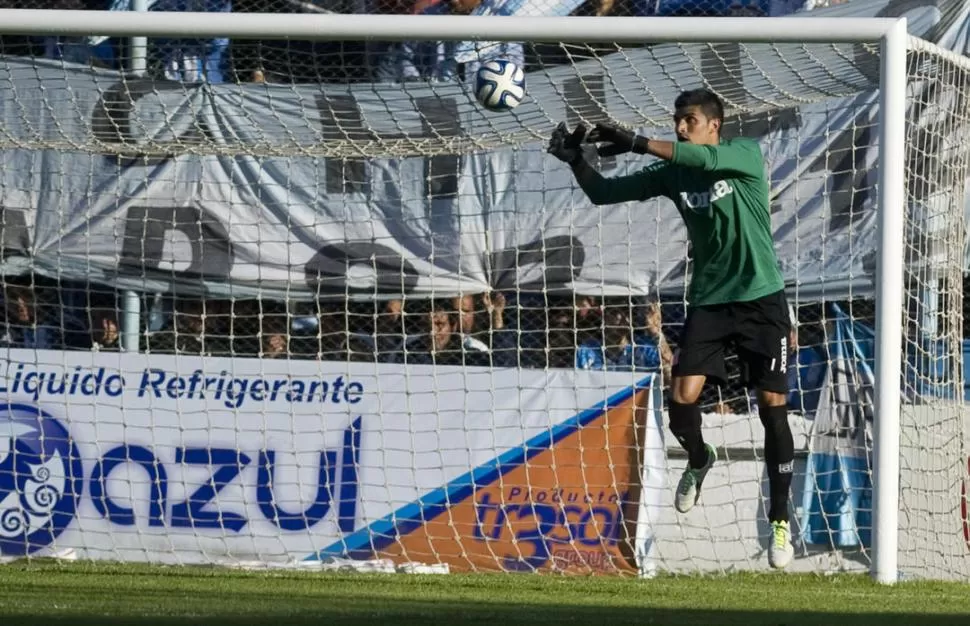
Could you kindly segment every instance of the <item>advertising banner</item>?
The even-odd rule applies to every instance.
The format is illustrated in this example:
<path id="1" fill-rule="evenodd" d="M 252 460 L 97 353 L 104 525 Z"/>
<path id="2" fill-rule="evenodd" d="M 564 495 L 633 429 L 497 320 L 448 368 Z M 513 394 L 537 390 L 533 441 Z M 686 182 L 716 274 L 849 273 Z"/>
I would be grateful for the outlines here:
<path id="1" fill-rule="evenodd" d="M 0 365 L 0 556 L 55 555 L 173 563 L 290 564 L 307 561 L 392 559 L 395 563 L 447 564 L 452 570 L 560 570 L 590 572 L 637 571 L 636 545 L 649 542 L 649 529 L 637 527 L 638 512 L 654 505 L 658 489 L 641 490 L 641 476 L 662 481 L 664 457 L 650 375 L 595 372 L 467 369 L 244 359 L 207 359 L 169 356 L 10 350 Z"/>

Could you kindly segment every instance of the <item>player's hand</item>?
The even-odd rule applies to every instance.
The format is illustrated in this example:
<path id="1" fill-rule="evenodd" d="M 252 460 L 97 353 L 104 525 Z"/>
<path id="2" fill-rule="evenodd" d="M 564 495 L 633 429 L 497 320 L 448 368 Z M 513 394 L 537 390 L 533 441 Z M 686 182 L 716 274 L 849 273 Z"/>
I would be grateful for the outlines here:
<path id="1" fill-rule="evenodd" d="M 588 143 L 605 144 L 597 146 L 597 151 L 600 156 L 611 156 L 631 152 L 644 155 L 647 151 L 647 138 L 640 137 L 631 131 L 627 130 L 615 125 L 598 123 L 585 139 Z"/>
<path id="2" fill-rule="evenodd" d="M 583 125 L 579 124 L 574 131 L 570 132 L 565 122 L 560 122 L 552 134 L 548 145 L 547 152 L 562 161 L 571 165 L 578 163 L 583 157 L 582 146 L 583 140 L 587 132 L 587 128 Z"/>

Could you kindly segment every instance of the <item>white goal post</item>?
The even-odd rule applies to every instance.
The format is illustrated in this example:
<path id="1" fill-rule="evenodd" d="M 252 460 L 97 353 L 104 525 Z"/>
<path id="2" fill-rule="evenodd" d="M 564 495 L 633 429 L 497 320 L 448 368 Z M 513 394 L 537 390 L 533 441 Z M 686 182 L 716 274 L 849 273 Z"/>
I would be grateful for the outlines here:
<path id="1" fill-rule="evenodd" d="M 0 34 L 169 38 L 229 37 L 233 39 L 421 41 L 524 42 L 571 42 L 608 41 L 619 46 L 649 43 L 706 44 L 858 44 L 878 47 L 878 115 L 876 204 L 877 216 L 874 287 L 875 299 L 874 442 L 872 464 L 873 506 L 871 576 L 880 583 L 894 583 L 899 575 L 901 394 L 898 381 L 903 380 L 908 292 L 903 265 L 908 257 L 906 218 L 907 188 L 907 87 L 911 70 L 907 64 L 907 54 L 915 43 L 906 32 L 906 18 L 687 18 L 506 17 L 339 15 L 318 15 L 0 10 Z M 449 144 L 446 136 L 439 151 L 474 150 L 476 140 L 482 146 L 513 144 L 520 138 L 533 142 L 543 140 L 527 120 L 501 127 L 504 121 L 491 118 L 500 139 L 473 136 L 468 144 Z M 294 155 L 328 148 L 294 146 Z M 223 154 L 232 149 L 214 145 L 212 154 Z M 346 434 L 345 456 L 351 448 L 352 434 Z M 558 120 L 543 119 L 539 126 L 546 128 Z M 70 150 L 69 140 L 54 149 Z M 272 146 L 265 148 L 267 155 L 279 154 Z M 653 76 L 639 77 L 648 85 Z M 349 471 L 344 459 L 340 471 Z M 388 152 L 400 149 L 389 143 Z M 192 149 L 204 154 L 206 147 Z M 765 107 L 773 106 L 767 97 Z M 5 146 L 17 145 L 16 139 Z"/>

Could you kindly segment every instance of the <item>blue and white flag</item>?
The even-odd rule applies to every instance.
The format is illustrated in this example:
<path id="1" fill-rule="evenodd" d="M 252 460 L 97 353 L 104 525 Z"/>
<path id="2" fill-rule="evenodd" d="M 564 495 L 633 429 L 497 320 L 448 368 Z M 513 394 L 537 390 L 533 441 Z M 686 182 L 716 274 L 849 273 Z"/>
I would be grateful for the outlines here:
<path id="1" fill-rule="evenodd" d="M 870 545 L 872 522 L 871 452 L 874 396 L 874 333 L 868 326 L 852 320 L 836 305 L 832 305 L 830 313 L 834 316 L 828 347 L 828 369 L 810 433 L 810 451 L 807 463 L 800 524 L 805 543 L 837 547 Z"/>

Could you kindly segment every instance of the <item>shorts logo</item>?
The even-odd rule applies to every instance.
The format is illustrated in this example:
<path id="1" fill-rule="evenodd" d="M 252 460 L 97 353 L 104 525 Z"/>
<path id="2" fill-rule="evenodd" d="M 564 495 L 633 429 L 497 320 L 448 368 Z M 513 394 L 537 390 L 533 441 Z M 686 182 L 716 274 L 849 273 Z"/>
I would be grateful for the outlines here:
<path id="1" fill-rule="evenodd" d="M 783 373 L 787 372 L 788 346 L 787 337 L 782 336 L 780 343 L 780 371 Z"/>
<path id="2" fill-rule="evenodd" d="M 38 408 L 22 404 L 0 405 L 0 556 L 24 556 L 50 545 L 73 520 L 82 490 L 83 480 L 80 456 L 65 427 Z"/>

